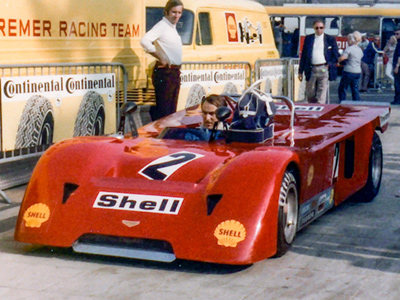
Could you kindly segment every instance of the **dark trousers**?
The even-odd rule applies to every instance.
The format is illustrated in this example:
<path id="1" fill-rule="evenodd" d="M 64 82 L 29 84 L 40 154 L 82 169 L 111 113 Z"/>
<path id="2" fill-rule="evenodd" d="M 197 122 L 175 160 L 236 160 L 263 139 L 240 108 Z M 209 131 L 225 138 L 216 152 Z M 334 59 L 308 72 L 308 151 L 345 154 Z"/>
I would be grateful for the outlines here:
<path id="1" fill-rule="evenodd" d="M 339 85 L 338 92 L 339 100 L 342 101 L 346 99 L 346 92 L 349 86 L 351 90 L 352 94 L 352 99 L 355 100 L 360 100 L 360 95 L 358 85 L 359 80 L 362 74 L 358 73 L 352 73 L 344 71 L 343 72 L 342 77 Z"/>
<path id="2" fill-rule="evenodd" d="M 151 107 L 150 113 L 153 121 L 161 118 L 176 112 L 177 104 L 178 97 L 180 88 L 180 68 L 158 68 L 156 64 L 152 77 L 152 81 L 155 89 L 156 101 L 156 106 Z"/>
<path id="3" fill-rule="evenodd" d="M 394 102 L 400 104 L 400 72 L 396 74 L 394 74 L 394 79 L 395 93 Z"/>

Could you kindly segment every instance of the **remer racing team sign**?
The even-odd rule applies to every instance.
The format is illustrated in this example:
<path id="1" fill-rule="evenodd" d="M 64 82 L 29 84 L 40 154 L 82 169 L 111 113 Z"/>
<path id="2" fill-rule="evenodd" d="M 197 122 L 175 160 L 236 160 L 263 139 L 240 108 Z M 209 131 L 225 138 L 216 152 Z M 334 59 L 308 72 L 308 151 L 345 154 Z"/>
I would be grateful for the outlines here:
<path id="1" fill-rule="evenodd" d="M 104 128 L 104 132 L 99 133 L 111 133 L 115 131 L 116 115 L 115 92 L 115 74 L 111 73 L 103 74 L 69 75 L 13 77 L 1 77 L 1 102 L 2 106 L 1 117 L 2 152 L 20 148 L 25 148 L 55 142 L 78 135 L 92 135 L 96 133 L 94 127 Z"/>

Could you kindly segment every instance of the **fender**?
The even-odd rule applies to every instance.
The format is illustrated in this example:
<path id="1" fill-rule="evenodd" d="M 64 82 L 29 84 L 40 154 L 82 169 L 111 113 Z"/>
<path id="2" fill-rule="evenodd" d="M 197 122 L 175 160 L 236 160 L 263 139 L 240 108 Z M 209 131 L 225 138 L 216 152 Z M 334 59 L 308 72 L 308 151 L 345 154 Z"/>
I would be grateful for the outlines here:
<path id="1" fill-rule="evenodd" d="M 228 163 L 223 168 L 220 175 L 214 181 L 210 180 L 211 187 L 208 187 L 206 195 L 217 194 L 223 194 L 222 198 L 213 211 L 212 216 L 221 220 L 235 219 L 242 223 L 246 228 L 247 232 L 247 244 L 245 253 L 251 256 L 241 259 L 255 262 L 274 255 L 276 251 L 277 237 L 277 222 L 279 193 L 283 175 L 288 166 L 293 163 L 299 166 L 299 158 L 296 153 L 284 148 L 274 148 L 266 148 L 262 150 L 257 150 L 257 155 L 254 155 L 254 151 L 242 154 Z M 260 208 L 254 211 L 254 207 Z M 261 181 L 266 184 L 260 184 Z"/>

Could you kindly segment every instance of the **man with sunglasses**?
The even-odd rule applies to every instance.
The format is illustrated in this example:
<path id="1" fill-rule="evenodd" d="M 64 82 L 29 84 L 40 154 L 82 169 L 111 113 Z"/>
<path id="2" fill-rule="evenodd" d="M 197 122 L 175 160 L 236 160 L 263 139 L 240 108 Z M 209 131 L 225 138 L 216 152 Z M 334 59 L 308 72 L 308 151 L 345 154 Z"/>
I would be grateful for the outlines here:
<path id="1" fill-rule="evenodd" d="M 305 73 L 306 81 L 306 96 L 309 103 L 327 103 L 327 97 L 329 85 L 329 81 L 336 80 L 337 76 L 337 72 L 336 65 L 338 61 L 339 55 L 337 44 L 335 38 L 329 35 L 324 33 L 325 26 L 323 21 L 320 19 L 314 20 L 313 27 L 316 34 L 306 35 L 301 55 L 298 78 L 301 82 L 303 79 L 303 72 Z"/>
<path id="2" fill-rule="evenodd" d="M 400 105 L 400 28 L 396 28 L 398 29 L 395 32 L 395 36 L 397 40 L 397 44 L 393 55 L 393 66 L 394 80 L 395 92 L 394 101 L 390 103 L 393 105 Z M 400 192 L 399 190 L 399 194 L 400 196 Z"/>

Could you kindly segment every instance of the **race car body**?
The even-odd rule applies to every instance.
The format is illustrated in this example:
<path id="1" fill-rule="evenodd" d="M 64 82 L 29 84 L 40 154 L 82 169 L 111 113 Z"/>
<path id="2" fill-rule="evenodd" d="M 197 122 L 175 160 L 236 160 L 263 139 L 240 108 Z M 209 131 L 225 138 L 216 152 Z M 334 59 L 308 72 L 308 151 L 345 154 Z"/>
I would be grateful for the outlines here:
<path id="1" fill-rule="evenodd" d="M 382 169 L 382 149 L 377 130 L 384 132 L 388 126 L 389 106 L 341 105 L 298 104 L 295 108 L 286 102 L 275 104 L 276 111 L 272 125 L 273 135 L 262 142 L 243 142 L 244 130 L 239 142 L 225 133 L 233 128 L 222 130 L 221 135 L 214 140 L 200 138 L 201 110 L 194 108 L 184 110 L 140 128 L 138 137 L 80 137 L 58 143 L 47 150 L 38 162 L 26 191 L 16 226 L 15 239 L 22 242 L 60 247 L 70 247 L 79 252 L 172 262 L 175 258 L 227 264 L 248 264 L 273 256 L 283 255 L 293 242 L 296 232 L 331 208 L 357 192 L 366 201 L 371 200 L 379 191 Z M 238 130 L 231 135 L 237 137 Z"/>

